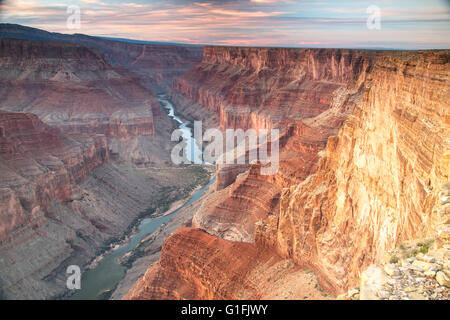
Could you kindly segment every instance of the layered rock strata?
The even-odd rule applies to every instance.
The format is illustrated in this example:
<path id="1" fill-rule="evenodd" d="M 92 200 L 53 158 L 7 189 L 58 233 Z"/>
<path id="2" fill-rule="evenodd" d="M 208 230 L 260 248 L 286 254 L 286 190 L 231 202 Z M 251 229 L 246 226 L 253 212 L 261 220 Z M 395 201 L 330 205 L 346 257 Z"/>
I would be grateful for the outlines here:
<path id="1" fill-rule="evenodd" d="M 12 24 L 0 24 L 0 38 L 6 38 L 28 40 L 53 41 L 74 43 L 85 47 L 92 48 L 108 61 L 115 67 L 123 68 L 131 72 L 140 79 L 143 84 L 155 92 L 167 92 L 171 87 L 173 78 L 181 75 L 192 68 L 196 64 L 201 61 L 202 57 L 203 48 L 199 46 L 193 46 L 170 44 L 154 44 L 142 42 L 122 40 L 122 41 L 78 34 L 71 35 L 67 34 L 53 33 L 38 29 Z"/>
<path id="2" fill-rule="evenodd" d="M 387 252 L 405 240 L 428 237 L 447 229 L 447 210 L 438 205 L 441 188 L 449 179 L 449 111 L 450 55 L 448 51 L 382 52 L 351 50 L 224 48 L 205 48 L 204 61 L 174 83 L 173 97 L 195 102 L 209 112 L 215 113 L 222 128 L 284 128 L 280 146 L 280 171 L 274 176 L 261 176 L 253 172 L 224 174 L 224 180 L 216 193 L 209 196 L 193 219 L 194 224 L 216 235 L 228 239 L 250 241 L 253 227 L 256 244 L 247 244 L 255 250 L 291 259 L 298 265 L 311 268 L 319 276 L 321 284 L 331 292 L 342 292 L 354 286 L 359 280 L 360 274 L 371 264 L 383 261 Z M 213 237 L 207 244 L 195 245 L 195 259 L 190 255 L 185 258 L 170 243 L 180 241 L 201 243 L 194 230 L 183 230 L 167 240 L 168 244 L 161 256 L 160 264 L 152 265 L 128 296 L 132 298 L 187 297 L 222 298 L 223 294 L 214 275 L 200 272 L 211 265 L 205 253 L 214 248 L 219 251 L 228 245 Z M 176 254 L 179 268 L 171 269 L 171 277 L 164 276 L 168 261 Z M 276 199 L 278 187 L 279 206 L 267 206 L 267 199 Z M 190 287 L 174 282 L 173 278 L 191 282 Z M 227 267 L 220 279 L 236 273 Z M 199 113 L 184 103 L 182 108 L 192 114 Z M 232 257 L 240 251 L 231 248 L 226 257 Z M 267 181 L 275 191 L 269 191 L 264 186 Z M 248 220 L 259 221 L 252 227 Z M 236 182 L 229 184 L 235 175 Z"/>
<path id="3" fill-rule="evenodd" d="M 155 197 L 164 191 L 167 198 L 177 197 L 176 185 L 184 189 L 195 181 L 195 171 L 190 173 L 190 168 L 176 168 L 168 166 L 170 159 L 170 121 L 166 116 L 158 122 L 156 128 L 157 135 L 146 147 L 155 162 L 152 168 L 133 169 L 128 164 L 110 160 L 110 155 L 105 136 L 83 137 L 62 134 L 59 130 L 44 124 L 33 114 L 1 111 L 0 164 L 0 195 L 2 199 L 0 207 L 0 285 L 3 299 L 41 299 L 61 296 L 66 293 L 67 266 L 73 264 L 83 267 L 91 259 L 110 247 L 104 243 L 119 238 L 133 221 L 155 203 Z"/>
<path id="4" fill-rule="evenodd" d="M 97 54 L 87 48 L 67 43 L 0 39 L 0 80 L 1 108 L 11 111 L 23 111 L 36 113 L 45 123 L 60 127 L 64 132 L 90 135 L 100 133 L 111 137 L 128 138 L 137 135 L 153 136 L 154 132 L 153 115 L 152 109 L 159 110 L 159 105 L 154 94 L 142 86 L 138 80 L 125 73 L 115 69 Z"/>
<path id="5" fill-rule="evenodd" d="M 449 179 L 449 138 L 448 105 L 450 73 L 449 52 L 429 52 L 391 53 L 377 59 L 365 85 L 363 98 L 335 137 L 329 139 L 324 153 L 318 164 L 319 169 L 304 182 L 283 191 L 277 228 L 275 234 L 278 252 L 299 262 L 308 261 L 338 292 L 354 284 L 363 270 L 372 263 L 382 261 L 386 252 L 405 240 L 417 238 L 432 237 L 449 218 L 439 212 L 439 193 L 442 187 Z"/>
<path id="6" fill-rule="evenodd" d="M 127 70 L 112 65 L 107 56 L 98 50 L 71 43 L 0 39 L 0 123 L 0 263 L 0 290 L 3 298 L 27 298 L 40 299 L 60 296 L 66 293 L 66 267 L 72 263 L 84 267 L 88 261 L 100 253 L 106 241 L 111 241 L 120 236 L 137 217 L 154 205 L 155 197 L 163 188 L 174 189 L 181 179 L 188 185 L 196 180 L 188 172 L 188 168 L 175 168 L 170 165 L 170 134 L 174 124 L 161 111 L 156 96 L 144 86 L 136 75 Z M 167 198 L 177 197 L 172 191 Z"/>
<path id="7" fill-rule="evenodd" d="M 210 235 L 202 230 L 183 227 L 166 240 L 163 246 L 160 261 L 150 267 L 143 276 L 124 298 L 129 299 L 282 299 L 291 299 L 297 295 L 301 295 L 306 299 L 323 299 L 327 296 L 317 288 L 317 280 L 313 274 L 301 270 L 289 260 L 284 260 L 278 256 L 257 248 L 251 244 L 227 241 Z"/>
<path id="8" fill-rule="evenodd" d="M 283 188 L 299 183 L 317 169 L 318 152 L 324 148 L 328 137 L 335 134 L 360 98 L 360 87 L 370 69 L 372 61 L 380 52 L 363 53 L 357 50 L 317 50 L 205 47 L 203 62 L 186 74 L 174 80 L 174 89 L 172 95 L 176 101 L 184 100 L 192 101 L 195 107 L 217 114 L 218 124 L 221 128 L 260 129 L 277 129 L 281 131 L 279 169 L 275 175 L 263 176 L 259 174 L 259 167 L 255 167 L 231 187 L 208 199 L 194 217 L 194 226 L 203 228 L 226 239 L 253 242 L 255 223 L 278 210 L 280 194 Z M 233 183 L 237 175 L 249 169 L 248 165 L 219 165 L 217 169 L 217 188 L 221 189 Z M 181 112 L 195 116 L 196 112 L 185 102 L 181 107 Z"/>

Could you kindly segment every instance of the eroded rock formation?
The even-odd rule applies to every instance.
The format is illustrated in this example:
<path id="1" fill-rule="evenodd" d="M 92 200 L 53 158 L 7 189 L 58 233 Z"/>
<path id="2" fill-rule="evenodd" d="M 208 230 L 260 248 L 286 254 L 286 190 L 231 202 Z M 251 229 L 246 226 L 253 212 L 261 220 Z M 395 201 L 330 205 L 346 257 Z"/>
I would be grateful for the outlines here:
<path id="1" fill-rule="evenodd" d="M 141 43 L 124 40 L 122 41 L 90 36 L 79 34 L 72 35 L 48 32 L 43 30 L 12 24 L 0 24 L 0 38 L 6 38 L 28 40 L 53 41 L 74 43 L 88 48 L 92 48 L 108 61 L 115 67 L 125 68 L 139 78 L 143 84 L 155 92 L 165 92 L 171 88 L 173 78 L 182 74 L 189 70 L 202 59 L 203 48 L 198 46 Z"/>
<path id="2" fill-rule="evenodd" d="M 252 169 L 231 187 L 209 198 L 193 218 L 194 226 L 201 227 L 224 238 L 240 241 L 254 242 L 254 223 L 279 210 L 279 199 L 282 188 L 297 184 L 317 169 L 318 152 L 324 148 L 328 137 L 335 134 L 360 98 L 360 88 L 371 66 L 371 62 L 380 52 L 363 53 L 357 50 L 325 50 L 206 47 L 203 62 L 186 74 L 174 80 L 174 99 L 191 101 L 194 107 L 183 107 L 189 103 L 182 103 L 181 111 L 196 116 L 194 108 L 202 108 L 217 114 L 219 124 L 221 128 L 262 129 L 278 128 L 281 132 L 280 142 L 280 162 L 277 174 L 269 176 L 259 175 L 259 167 Z M 231 184 L 239 173 L 245 172 L 249 166 L 227 165 L 219 165 L 217 172 L 217 188 L 221 189 Z"/>
<path id="3" fill-rule="evenodd" d="M 361 271 L 371 263 L 381 261 L 385 253 L 404 240 L 434 236 L 441 223 L 446 223 L 447 218 L 437 212 L 438 195 L 442 187 L 449 180 L 449 105 L 450 57 L 449 52 L 426 52 L 400 53 L 386 55 L 377 59 L 365 85 L 365 90 L 362 100 L 340 130 L 338 135 L 328 140 L 327 147 L 319 163 L 319 170 L 304 182 L 283 192 L 279 220 L 276 234 L 278 251 L 283 255 L 291 257 L 298 261 L 310 261 L 339 291 L 355 283 Z"/>
<path id="4" fill-rule="evenodd" d="M 66 267 L 71 264 L 83 266 L 98 253 L 105 243 L 124 233 L 133 220 L 151 207 L 161 188 L 173 188 L 182 178 L 188 187 L 194 178 L 187 174 L 190 168 L 176 170 L 170 166 L 170 135 L 173 125 L 169 118 L 160 112 L 160 105 L 153 93 L 130 71 L 112 65 L 106 55 L 97 50 L 71 43 L 4 39 L 0 39 L 0 179 L 0 288 L 3 298 L 27 298 L 40 299 L 60 296 L 66 292 Z"/>
<path id="5" fill-rule="evenodd" d="M 246 244 L 255 251 L 265 250 L 266 254 L 292 259 L 297 265 L 310 267 L 318 274 L 322 285 L 333 293 L 341 292 L 355 285 L 361 272 L 372 263 L 382 261 L 388 251 L 404 240 L 432 236 L 442 228 L 447 228 L 449 211 L 436 207 L 441 188 L 449 179 L 449 114 L 450 53 L 446 51 L 407 52 L 346 50 L 226 48 L 205 48 L 204 61 L 191 71 L 174 81 L 173 99 L 180 102 L 183 112 L 196 117 L 200 112 L 194 108 L 201 108 L 206 115 L 213 114 L 222 128 L 284 128 L 280 146 L 280 171 L 274 176 L 260 176 L 253 165 L 246 174 L 227 168 L 220 168 L 223 179 L 216 193 L 209 196 L 194 217 L 193 224 L 226 239 L 252 241 L 251 234 L 255 236 L 255 244 Z M 183 298 L 187 297 L 220 298 L 224 296 L 216 283 L 216 275 L 200 272 L 211 266 L 209 258 L 213 246 L 219 251 L 229 245 L 214 237 L 205 243 L 195 236 L 199 231 L 183 230 L 167 240 L 168 244 L 162 252 L 160 264 L 153 265 L 130 293 L 127 298 Z M 170 244 L 181 239 L 200 244 L 192 245 L 195 251 L 185 258 Z M 171 267 L 171 277 L 163 276 L 169 262 L 176 254 L 176 266 Z M 236 273 L 231 266 L 223 268 L 222 280 Z M 239 249 L 230 249 L 226 255 L 230 260 Z M 224 295 L 229 297 L 243 290 L 239 288 Z M 185 280 L 179 286 L 171 278 Z M 183 283 L 191 281 L 189 288 Z M 275 205 L 280 194 L 279 206 Z"/>
<path id="6" fill-rule="evenodd" d="M 35 114 L 0 111 L 0 128 L 2 128 L 2 135 L 0 139 L 0 180 L 2 200 L 0 214 L 0 240 L 5 243 L 8 238 L 14 237 L 15 232 L 22 227 L 32 227 L 39 224 L 39 220 L 48 212 L 48 206 L 53 202 L 65 202 L 82 197 L 77 185 L 94 168 L 109 161 L 109 153 L 107 147 L 106 137 L 102 135 L 75 139 L 64 136 L 58 130 L 42 123 Z"/>
<path id="7" fill-rule="evenodd" d="M 152 109 L 159 110 L 159 106 L 155 95 L 141 85 L 139 81 L 122 72 L 112 68 L 110 64 L 95 53 L 87 48 L 67 43 L 0 39 L 0 92 L 2 96 L 1 107 L 11 111 L 24 111 L 36 113 L 45 123 L 62 128 L 64 132 L 80 134 L 104 134 L 108 136 L 126 139 L 136 135 L 152 136 L 154 132 L 153 115 Z"/>
<path id="8" fill-rule="evenodd" d="M 150 267 L 134 287 L 124 298 L 129 299 L 283 299 L 291 299 L 300 295 L 305 299 L 323 299 L 327 296 L 317 288 L 317 280 L 313 274 L 303 271 L 289 260 L 282 259 L 277 255 L 258 248 L 248 243 L 226 241 L 220 238 L 212 236 L 202 230 L 183 227 L 165 241 L 162 252 L 160 261 Z"/>

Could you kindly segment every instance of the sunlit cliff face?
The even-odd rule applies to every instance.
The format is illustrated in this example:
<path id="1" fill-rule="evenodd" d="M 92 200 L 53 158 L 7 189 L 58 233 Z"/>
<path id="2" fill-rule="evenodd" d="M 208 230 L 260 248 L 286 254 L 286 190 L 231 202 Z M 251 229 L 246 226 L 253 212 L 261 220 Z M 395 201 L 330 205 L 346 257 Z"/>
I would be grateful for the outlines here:
<path id="1" fill-rule="evenodd" d="M 438 212 L 439 195 L 448 179 L 448 107 L 445 98 L 448 94 L 449 68 L 449 51 L 399 52 L 395 51 L 241 48 L 229 47 L 213 48 L 205 47 L 203 62 L 194 69 L 175 80 L 173 94 L 184 112 L 194 113 L 196 109 L 218 113 L 226 106 L 229 116 L 218 118 L 223 125 L 241 127 L 261 125 L 248 120 L 252 114 L 259 114 L 269 119 L 291 119 L 289 124 L 273 121 L 273 126 L 284 125 L 286 135 L 280 147 L 280 170 L 274 177 L 265 178 L 252 168 L 244 174 L 242 168 L 218 167 L 216 192 L 208 196 L 194 215 L 191 229 L 183 229 L 167 239 L 158 265 L 153 265 L 130 292 L 127 298 L 139 299 L 184 298 L 235 298 L 243 289 L 236 287 L 232 277 L 239 273 L 239 283 L 251 288 L 248 298 L 259 297 L 265 293 L 248 280 L 254 278 L 242 274 L 234 265 L 223 266 L 219 278 L 208 259 L 215 248 L 228 257 L 243 256 L 240 241 L 255 242 L 245 250 L 255 250 L 254 255 L 268 254 L 263 261 L 275 261 L 281 257 L 310 268 L 322 279 L 322 285 L 336 294 L 357 285 L 361 273 L 372 263 L 382 263 L 387 252 L 406 240 L 435 236 L 448 220 Z M 300 89 L 312 86 L 323 100 L 313 100 Z M 188 253 L 175 246 L 178 241 L 196 249 Z M 285 101 L 299 102 L 298 109 L 283 107 Z M 251 259 L 246 270 L 254 270 L 257 259 Z M 309 105 L 313 115 L 305 113 L 300 104 Z M 237 120 L 243 108 L 252 109 Z M 196 228 L 206 230 L 209 234 L 199 232 Z M 257 100 L 261 96 L 265 97 L 264 103 Z M 298 76 L 287 80 L 292 75 L 287 70 Z"/>

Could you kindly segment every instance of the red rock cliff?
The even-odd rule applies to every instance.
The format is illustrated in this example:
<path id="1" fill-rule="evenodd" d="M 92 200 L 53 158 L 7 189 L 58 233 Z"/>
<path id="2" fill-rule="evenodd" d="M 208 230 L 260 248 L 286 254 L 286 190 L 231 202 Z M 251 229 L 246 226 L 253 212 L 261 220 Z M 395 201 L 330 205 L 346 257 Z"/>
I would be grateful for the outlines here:
<path id="1" fill-rule="evenodd" d="M 225 174 L 226 182 L 202 204 L 202 209 L 194 215 L 193 223 L 218 236 L 234 240 L 248 240 L 254 231 L 256 242 L 250 246 L 292 259 L 299 265 L 312 267 L 321 278 L 321 283 L 332 292 L 340 292 L 355 284 L 360 272 L 370 264 L 381 260 L 386 251 L 403 240 L 432 235 L 448 222 L 448 213 L 437 211 L 436 205 L 442 185 L 449 180 L 449 113 L 450 53 L 446 51 L 405 52 L 346 50 L 225 48 L 205 48 L 204 60 L 190 72 L 174 81 L 174 99 L 195 101 L 194 107 L 206 109 L 219 114 L 221 127 L 262 128 L 281 127 L 285 130 L 280 141 L 280 170 L 276 175 L 262 177 L 252 169 L 226 188 L 232 178 Z M 177 247 L 166 246 L 160 261 L 176 255 L 178 265 L 189 259 L 194 266 L 172 270 L 171 276 L 193 282 L 189 291 L 181 291 L 174 280 L 163 275 L 164 265 L 153 265 L 130 293 L 130 298 L 187 297 L 221 298 L 221 293 L 214 284 L 215 274 L 207 273 L 208 280 L 197 281 L 199 272 L 211 264 L 204 254 L 214 246 L 222 245 L 219 240 L 200 245 L 200 240 L 190 235 L 195 231 L 184 230 L 175 236 L 197 243 L 195 257 L 184 257 Z M 233 269 L 223 267 L 225 274 L 233 274 Z M 197 113 L 184 104 L 183 111 Z M 281 191 L 281 200 L 277 206 L 277 196 Z M 226 256 L 235 256 L 232 250 Z M 143 288 L 152 295 L 143 294 Z"/>
<path id="2" fill-rule="evenodd" d="M 87 48 L 67 43 L 0 39 L 0 93 L 2 97 L 0 107 L 12 111 L 26 111 L 35 113 L 46 123 L 60 127 L 64 132 L 88 134 L 100 133 L 112 137 L 126 139 L 136 135 L 145 135 L 150 136 L 154 135 L 153 110 L 159 111 L 159 105 L 155 95 L 141 85 L 139 81 L 125 72 L 115 69 L 97 54 Z"/>
<path id="3" fill-rule="evenodd" d="M 387 250 L 392 249 L 403 240 L 433 236 L 448 220 L 444 213 L 438 213 L 439 194 L 444 184 L 449 181 L 449 110 L 450 55 L 448 51 L 430 52 L 392 53 L 377 59 L 365 85 L 365 91 L 362 100 L 340 130 L 338 135 L 328 140 L 327 147 L 319 163 L 319 169 L 303 183 L 285 190 L 282 195 L 280 215 L 275 235 L 278 251 L 284 256 L 292 257 L 299 262 L 310 262 L 339 291 L 355 284 L 359 275 L 370 263 L 382 261 Z"/>
<path id="4" fill-rule="evenodd" d="M 205 47 L 203 61 L 183 76 L 175 79 L 173 85 L 174 91 L 203 106 L 218 113 L 220 118 L 220 127 L 225 128 L 268 128 L 276 127 L 283 128 L 286 121 L 314 117 L 328 109 L 334 97 L 336 90 L 351 83 L 358 83 L 363 81 L 371 60 L 380 52 L 364 53 L 358 50 L 330 49 L 285 49 L 263 48 L 213 47 Z"/>
<path id="5" fill-rule="evenodd" d="M 36 115 L 27 113 L 11 112 L 0 111 L 0 126 L 2 134 L 0 138 L 0 196 L 2 200 L 0 207 L 0 240 L 4 242 L 13 238 L 19 229 L 31 227 L 42 219 L 47 212 L 48 206 L 56 202 L 66 202 L 78 196 L 78 190 L 76 184 L 86 177 L 87 173 L 95 167 L 109 160 L 109 154 L 105 135 L 97 135 L 87 138 L 70 138 L 61 134 L 58 129 L 51 128 L 40 121 Z"/>
<path id="6" fill-rule="evenodd" d="M 280 193 L 283 188 L 300 182 L 315 170 L 319 151 L 325 147 L 327 138 L 336 133 L 346 117 L 360 97 L 360 87 L 372 65 L 372 61 L 382 53 L 375 51 L 345 50 L 333 49 L 327 50 L 206 47 L 202 63 L 186 74 L 174 81 L 174 97 L 181 97 L 198 104 L 198 108 L 206 108 L 218 114 L 221 128 L 264 129 L 276 128 L 282 130 L 280 160 L 280 165 L 277 174 L 270 176 L 249 173 L 237 181 L 235 185 L 210 197 L 195 216 L 193 221 L 195 226 L 204 228 L 213 233 L 228 239 L 252 242 L 254 238 L 254 226 L 256 222 L 266 217 L 278 208 Z M 245 171 L 249 166 L 218 166 L 217 183 L 218 189 L 222 189 L 234 182 L 236 175 Z M 193 112 L 193 107 L 181 109 L 188 113 Z"/>
<path id="7" fill-rule="evenodd" d="M 162 251 L 161 260 L 148 269 L 144 275 L 124 298 L 129 299 L 277 299 L 284 298 L 291 299 L 298 295 L 308 299 L 325 299 L 324 294 L 316 287 L 317 281 L 313 274 L 304 272 L 289 260 L 283 259 L 278 255 L 256 247 L 248 243 L 226 241 L 217 237 L 212 236 L 200 229 L 182 228 L 165 241 Z"/>
<path id="8" fill-rule="evenodd" d="M 159 44 L 145 44 L 107 39 L 79 34 L 70 35 L 44 31 L 39 29 L 13 24 L 0 24 L 0 38 L 48 41 L 67 42 L 76 44 L 93 49 L 112 64 L 116 68 L 124 68 L 134 74 L 147 87 L 156 92 L 167 92 L 171 87 L 173 78 L 181 75 L 192 68 L 193 66 L 201 61 L 203 48 L 198 46 Z"/>

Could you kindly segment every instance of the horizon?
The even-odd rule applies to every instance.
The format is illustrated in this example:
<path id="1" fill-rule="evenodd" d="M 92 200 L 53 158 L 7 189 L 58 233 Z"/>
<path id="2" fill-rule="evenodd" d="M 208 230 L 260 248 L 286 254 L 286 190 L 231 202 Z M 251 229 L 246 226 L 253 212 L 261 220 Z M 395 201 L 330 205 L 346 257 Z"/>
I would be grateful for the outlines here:
<path id="1" fill-rule="evenodd" d="M 358 50 L 389 51 L 415 51 L 450 50 L 450 48 L 440 48 L 420 49 L 416 49 L 380 47 L 325 47 L 303 46 L 264 46 L 250 45 L 244 46 L 240 45 L 214 44 L 194 44 L 179 42 L 168 42 L 148 40 L 142 40 L 126 38 L 118 38 L 102 36 L 99 36 L 81 33 L 61 33 L 19 24 L 0 22 L 0 25 L 14 25 L 27 28 L 35 29 L 41 31 L 48 32 L 52 34 L 59 34 L 67 36 L 78 36 L 92 37 L 112 41 L 132 43 L 145 45 L 148 44 L 174 46 L 216 47 L 225 47 L 248 48 L 267 48 L 290 49 L 331 49 L 329 50 L 338 49 Z M 36 41 L 61 42 L 58 40 L 39 40 L 33 39 L 11 38 L 5 37 L 4 39 Z"/>
<path id="2" fill-rule="evenodd" d="M 432 0 L 426 2 L 418 1 L 391 1 L 387 0 L 369 1 L 308 1 L 240 0 L 198 1 L 172 0 L 168 1 L 120 0 L 81 0 L 57 2 L 53 0 L 0 0 L 0 22 L 20 25 L 65 34 L 81 34 L 121 41 L 139 41 L 189 45 L 214 46 L 308 48 L 346 48 L 384 50 L 405 50 L 450 49 L 450 1 Z M 76 11 L 76 7 L 69 10 L 69 6 L 77 6 L 79 10 L 79 28 L 70 29 L 68 20 Z"/>

